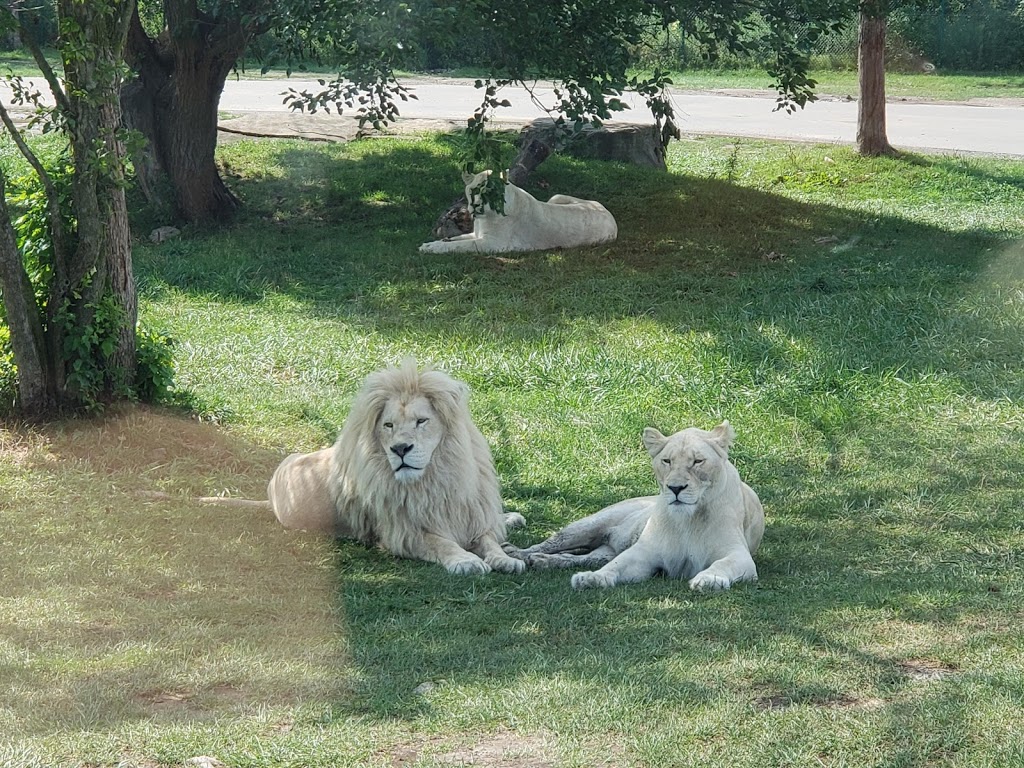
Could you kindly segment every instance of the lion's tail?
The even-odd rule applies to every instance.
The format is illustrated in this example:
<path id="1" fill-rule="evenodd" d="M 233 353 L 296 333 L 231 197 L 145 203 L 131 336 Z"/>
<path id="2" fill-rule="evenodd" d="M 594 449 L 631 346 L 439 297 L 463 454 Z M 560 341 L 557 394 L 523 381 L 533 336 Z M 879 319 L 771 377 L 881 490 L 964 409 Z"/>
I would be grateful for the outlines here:
<path id="1" fill-rule="evenodd" d="M 195 500 L 200 503 L 206 504 L 236 507 L 253 508 L 273 511 L 270 500 L 254 500 L 241 498 L 212 496 L 205 497 L 199 497 Z"/>

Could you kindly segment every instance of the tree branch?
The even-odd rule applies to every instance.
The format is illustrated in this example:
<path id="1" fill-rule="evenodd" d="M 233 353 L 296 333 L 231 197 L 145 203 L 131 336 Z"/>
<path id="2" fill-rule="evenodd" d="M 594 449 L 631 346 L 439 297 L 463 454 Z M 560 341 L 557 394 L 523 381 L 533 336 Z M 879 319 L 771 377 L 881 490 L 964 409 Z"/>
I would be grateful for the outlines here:
<path id="1" fill-rule="evenodd" d="M 53 258 L 53 278 L 59 284 L 63 284 L 67 279 L 67 265 L 68 261 L 67 242 L 60 207 L 59 195 L 52 179 L 38 158 L 24 140 L 20 130 L 16 127 L 5 106 L 0 102 L 0 118 L 19 150 L 35 171 L 44 189 L 47 203 L 47 214 L 50 227 Z"/>
<path id="2" fill-rule="evenodd" d="M 35 62 L 40 69 L 50 88 L 56 102 L 58 110 L 66 115 L 70 113 L 70 103 L 57 77 L 42 51 L 40 46 L 24 23 L 21 15 L 17 15 L 19 31 L 19 36 L 22 42 L 29 50 Z"/>

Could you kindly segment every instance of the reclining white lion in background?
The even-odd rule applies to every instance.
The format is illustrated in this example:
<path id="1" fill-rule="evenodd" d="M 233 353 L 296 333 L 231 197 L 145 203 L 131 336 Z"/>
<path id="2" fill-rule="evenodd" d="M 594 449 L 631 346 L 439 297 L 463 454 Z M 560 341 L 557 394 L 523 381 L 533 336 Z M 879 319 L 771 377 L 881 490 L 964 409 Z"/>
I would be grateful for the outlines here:
<path id="1" fill-rule="evenodd" d="M 398 556 L 436 562 L 455 574 L 482 574 L 494 570 L 511 573 L 523 572 L 526 564 L 510 557 L 500 548 L 506 537 L 506 525 L 522 525 L 520 514 L 504 515 L 496 471 L 487 442 L 473 422 L 468 407 L 468 386 L 431 367 L 420 371 L 411 358 L 398 367 L 375 372 L 366 378 L 334 446 L 309 454 L 293 454 L 280 463 L 268 485 L 268 496 L 275 515 L 284 527 L 320 531 L 378 546 Z"/>
<path id="2" fill-rule="evenodd" d="M 617 226 L 614 218 L 601 203 L 563 195 L 554 195 L 545 204 L 518 187 L 505 183 L 504 216 L 487 207 L 482 212 L 474 214 L 473 232 L 446 239 L 423 243 L 418 250 L 427 253 L 469 252 L 495 253 L 500 252 L 543 250 L 591 245 L 614 241 L 617 236 Z M 463 174 L 466 185 L 466 198 L 474 211 L 479 207 L 480 193 L 476 190 L 492 172 L 485 171 L 475 175 Z"/>
<path id="3" fill-rule="evenodd" d="M 757 581 L 757 571 L 752 557 L 758 548 L 765 528 L 763 507 L 754 491 L 741 480 L 727 453 L 736 433 L 726 420 L 710 432 L 693 427 L 667 437 L 651 427 L 643 431 L 643 442 L 650 456 L 661 491 L 660 495 L 628 499 L 574 522 L 541 543 L 522 550 L 506 543 L 505 551 L 535 568 L 591 567 L 599 570 L 576 573 L 571 580 L 573 588 L 604 587 L 646 580 L 660 572 L 671 578 L 688 579 L 690 588 L 698 591 L 726 589 L 738 581 Z"/>

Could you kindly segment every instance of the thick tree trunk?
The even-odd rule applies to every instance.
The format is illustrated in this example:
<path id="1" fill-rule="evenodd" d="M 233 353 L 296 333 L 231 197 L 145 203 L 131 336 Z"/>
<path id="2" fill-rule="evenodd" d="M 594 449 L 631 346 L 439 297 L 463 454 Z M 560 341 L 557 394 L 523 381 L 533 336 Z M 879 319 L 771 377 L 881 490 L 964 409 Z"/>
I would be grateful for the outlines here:
<path id="1" fill-rule="evenodd" d="M 860 154 L 869 156 L 895 153 L 887 138 L 886 123 L 885 70 L 885 49 L 887 22 L 882 8 L 877 0 L 865 0 L 861 6 L 859 25 L 858 56 L 858 73 L 859 87 L 857 145 Z"/>
<path id="2" fill-rule="evenodd" d="M 190 222 L 217 222 L 230 217 L 238 208 L 239 202 L 220 177 L 215 160 L 219 100 L 227 77 L 244 48 L 246 36 L 239 30 L 217 28 L 208 34 L 205 25 L 188 15 L 197 11 L 169 2 L 175 13 L 168 13 L 169 33 L 154 40 L 147 36 L 136 14 L 131 27 L 126 57 L 138 76 L 123 102 L 127 123 L 143 132 L 149 143 L 152 154 L 146 170 L 164 172 L 172 188 L 178 215 Z M 149 178 L 145 184 L 152 189 L 156 185 Z"/>
<path id="3" fill-rule="evenodd" d="M 103 395 L 116 398 L 132 393 L 136 369 L 135 342 L 137 304 L 124 185 L 125 148 L 121 139 L 120 80 L 117 74 L 122 51 L 117 28 L 119 15 L 106 8 L 89 6 L 73 0 L 61 0 L 61 24 L 69 23 L 74 36 L 75 24 L 93 48 L 92 55 L 83 57 L 66 54 L 64 63 L 71 119 L 69 123 L 75 170 L 72 187 L 73 201 L 78 237 L 68 265 L 67 296 L 51 296 L 51 302 L 68 303 L 74 319 L 74 329 L 62 329 L 71 334 L 83 334 L 94 319 L 96 303 L 108 295 L 120 312 L 113 351 L 100 363 L 105 378 Z M 49 330 L 55 340 L 60 329 L 57 325 Z M 80 393 L 71 391 L 67 394 L 76 399 Z"/>

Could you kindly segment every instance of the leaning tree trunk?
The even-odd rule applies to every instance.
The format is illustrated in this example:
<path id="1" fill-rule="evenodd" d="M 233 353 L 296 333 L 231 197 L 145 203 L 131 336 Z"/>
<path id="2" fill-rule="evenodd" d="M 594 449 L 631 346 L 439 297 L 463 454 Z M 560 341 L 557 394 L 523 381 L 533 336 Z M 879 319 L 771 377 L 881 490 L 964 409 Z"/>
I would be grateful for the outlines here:
<path id="1" fill-rule="evenodd" d="M 0 173 L 0 291 L 5 311 L 5 320 L 11 335 L 11 345 L 17 370 L 19 410 L 30 417 L 53 411 L 57 401 L 57 387 L 55 373 L 48 358 L 40 312 L 36 304 L 33 288 L 23 267 L 21 256 L 6 204 L 4 202 L 6 189 L 5 178 Z"/>
<path id="2" fill-rule="evenodd" d="M 230 217 L 238 208 L 239 202 L 222 180 L 215 161 L 219 99 L 228 75 L 244 48 L 246 37 L 241 30 L 217 28 L 208 34 L 205 25 L 187 16 L 187 10 L 170 3 L 177 10 L 168 17 L 170 33 L 151 40 L 135 15 L 130 32 L 126 58 L 135 71 L 137 79 L 131 84 L 130 97 L 123 100 L 127 124 L 143 131 L 152 154 L 148 168 L 165 174 L 171 186 L 178 213 L 189 222 L 220 221 Z M 145 184 L 151 188 L 155 186 L 150 178 Z"/>
<path id="3" fill-rule="evenodd" d="M 886 127 L 885 66 L 886 18 L 878 0 L 865 0 L 861 6 L 859 23 L 858 62 L 859 95 L 858 108 L 857 148 L 860 154 L 870 156 L 893 154 L 894 150 L 888 141 Z"/>

